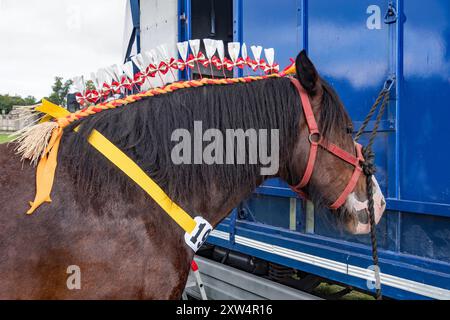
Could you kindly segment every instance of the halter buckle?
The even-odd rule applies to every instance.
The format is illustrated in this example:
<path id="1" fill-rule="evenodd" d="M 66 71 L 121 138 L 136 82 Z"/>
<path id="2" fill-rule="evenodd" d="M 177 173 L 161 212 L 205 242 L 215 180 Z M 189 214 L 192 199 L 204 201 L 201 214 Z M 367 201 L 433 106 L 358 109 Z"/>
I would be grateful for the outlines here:
<path id="1" fill-rule="evenodd" d="M 322 140 L 322 136 L 320 132 L 313 132 L 309 134 L 308 139 L 311 144 L 318 145 Z"/>

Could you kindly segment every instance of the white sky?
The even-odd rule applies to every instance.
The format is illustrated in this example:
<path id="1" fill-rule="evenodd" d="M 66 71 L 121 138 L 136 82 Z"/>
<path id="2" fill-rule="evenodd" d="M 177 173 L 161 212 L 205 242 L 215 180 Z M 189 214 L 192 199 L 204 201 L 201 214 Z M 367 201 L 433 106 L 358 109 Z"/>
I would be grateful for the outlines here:
<path id="1" fill-rule="evenodd" d="M 78 75 L 87 75 L 101 67 L 122 63 L 123 49 L 123 40 L 126 0 L 0 0 L 0 94 L 18 94 L 23 96 L 32 95 L 38 99 L 50 94 L 54 78 L 58 75 L 68 79 Z"/>

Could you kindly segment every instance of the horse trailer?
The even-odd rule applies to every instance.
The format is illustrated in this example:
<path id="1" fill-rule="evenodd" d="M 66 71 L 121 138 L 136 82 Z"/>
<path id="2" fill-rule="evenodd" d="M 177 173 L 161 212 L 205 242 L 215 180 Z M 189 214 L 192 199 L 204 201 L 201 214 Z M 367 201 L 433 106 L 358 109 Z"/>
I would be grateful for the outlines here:
<path id="1" fill-rule="evenodd" d="M 177 55 L 176 43 L 190 39 L 210 38 L 275 48 L 275 60 L 283 67 L 303 49 L 307 51 L 322 76 L 334 86 L 350 114 L 357 130 L 386 81 L 393 80 L 390 98 L 374 147 L 377 167 L 376 175 L 387 201 L 387 211 L 377 228 L 382 289 L 384 296 L 397 299 L 450 299 L 450 171 L 448 166 L 450 130 L 448 123 L 450 116 L 450 2 L 446 0 L 331 0 L 284 0 L 275 2 L 267 0 L 130 0 L 127 5 L 129 15 L 125 33 L 125 58 L 166 42 L 173 57 Z M 271 272 L 293 270 L 370 292 L 374 291 L 371 280 L 373 276 L 370 237 L 366 235 L 350 235 L 333 227 L 333 215 L 302 200 L 282 180 L 272 179 L 257 188 L 251 196 L 237 207 L 208 237 L 208 248 L 222 261 L 231 255 L 251 260 L 252 266 L 248 272 L 258 273 L 258 262 Z M 227 268 L 210 263 L 207 268 L 226 272 Z M 362 142 L 366 139 L 374 124 L 370 122 Z M 180 72 L 179 77 L 186 77 L 185 72 Z"/>

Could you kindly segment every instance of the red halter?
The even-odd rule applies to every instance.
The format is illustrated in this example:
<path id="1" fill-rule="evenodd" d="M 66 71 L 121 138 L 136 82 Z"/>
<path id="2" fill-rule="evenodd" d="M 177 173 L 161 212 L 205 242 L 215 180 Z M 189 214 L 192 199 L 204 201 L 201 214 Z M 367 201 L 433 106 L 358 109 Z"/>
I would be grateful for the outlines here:
<path id="1" fill-rule="evenodd" d="M 307 92 L 304 89 L 296 78 L 290 78 L 300 95 L 302 106 L 309 132 L 309 136 L 308 139 L 311 145 L 307 164 L 303 177 L 296 186 L 291 186 L 291 189 L 297 193 L 302 197 L 307 199 L 308 197 L 302 189 L 304 187 L 309 183 L 313 172 L 318 149 L 319 146 L 348 163 L 354 166 L 355 168 L 350 180 L 345 188 L 337 199 L 329 208 L 332 209 L 336 209 L 342 206 L 349 194 L 353 191 L 362 172 L 360 162 L 364 160 L 362 153 L 362 146 L 355 142 L 356 156 L 347 152 L 336 145 L 325 140 L 321 135 L 318 128 Z"/>

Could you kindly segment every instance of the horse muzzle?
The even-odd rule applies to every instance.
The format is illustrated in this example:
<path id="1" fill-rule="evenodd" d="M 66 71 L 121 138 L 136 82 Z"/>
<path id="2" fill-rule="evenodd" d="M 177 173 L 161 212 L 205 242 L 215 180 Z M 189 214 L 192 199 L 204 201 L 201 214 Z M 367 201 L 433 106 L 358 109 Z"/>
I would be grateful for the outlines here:
<path id="1" fill-rule="evenodd" d="M 352 220 L 357 222 L 354 222 L 349 224 L 348 228 L 351 233 L 356 234 L 366 234 L 370 232 L 370 224 L 368 204 L 368 200 L 363 201 L 359 201 L 355 193 L 353 191 L 346 200 L 345 205 L 346 209 L 356 218 Z M 385 210 L 386 206 L 386 201 L 382 193 L 378 183 L 374 176 L 372 176 L 373 184 L 373 195 L 374 207 L 375 223 L 378 224 Z"/>

